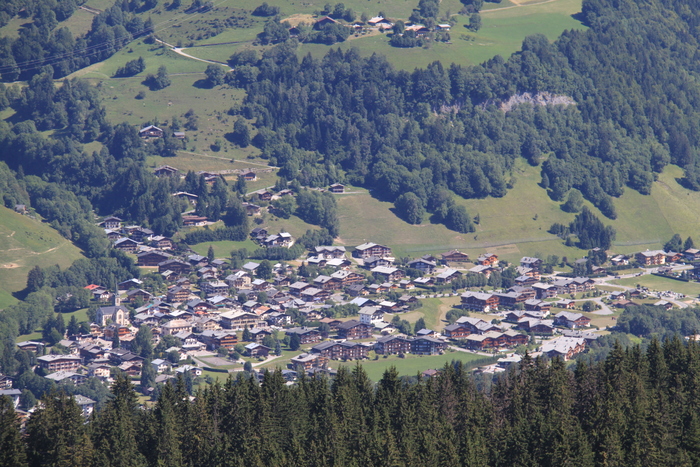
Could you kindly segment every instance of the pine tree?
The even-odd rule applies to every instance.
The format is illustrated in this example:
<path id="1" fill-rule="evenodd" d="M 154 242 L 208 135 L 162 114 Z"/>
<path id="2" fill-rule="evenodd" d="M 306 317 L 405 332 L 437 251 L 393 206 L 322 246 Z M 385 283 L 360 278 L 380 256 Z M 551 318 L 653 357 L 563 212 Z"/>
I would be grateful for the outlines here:
<path id="1" fill-rule="evenodd" d="M 71 336 L 79 334 L 80 330 L 80 328 L 76 318 L 74 314 L 71 318 L 67 327 L 67 332 L 68 336 Z"/>
<path id="2" fill-rule="evenodd" d="M 242 340 L 246 342 L 248 342 L 252 341 L 252 335 L 247 325 L 245 325 L 244 328 L 242 335 Z"/>
<path id="3" fill-rule="evenodd" d="M 415 334 L 419 333 L 417 332 L 423 329 L 427 329 L 424 318 L 422 317 L 416 321 L 416 322 L 414 326 L 414 334 Z"/>
<path id="4" fill-rule="evenodd" d="M 44 407 L 36 411 L 29 420 L 27 424 L 27 455 L 30 466 L 88 466 L 93 464 L 91 445 L 83 446 L 87 439 L 82 412 L 73 398 L 65 393 L 51 391 L 42 400 Z"/>
<path id="5" fill-rule="evenodd" d="M 689 249 L 693 249 L 695 248 L 693 239 L 689 236 L 685 241 L 683 247 L 683 251 L 685 251 Z"/>
<path id="6" fill-rule="evenodd" d="M 7 466 L 25 467 L 27 463 L 24 445 L 20 431 L 20 423 L 16 413 L 12 400 L 7 396 L 0 396 L 0 466 Z"/>
<path id="7" fill-rule="evenodd" d="M 111 388 L 114 397 L 107 403 L 96 419 L 93 436 L 97 460 L 95 464 L 107 467 L 140 467 L 145 465 L 144 457 L 137 447 L 135 417 L 137 407 L 137 402 L 133 387 L 127 376 L 117 373 Z"/>

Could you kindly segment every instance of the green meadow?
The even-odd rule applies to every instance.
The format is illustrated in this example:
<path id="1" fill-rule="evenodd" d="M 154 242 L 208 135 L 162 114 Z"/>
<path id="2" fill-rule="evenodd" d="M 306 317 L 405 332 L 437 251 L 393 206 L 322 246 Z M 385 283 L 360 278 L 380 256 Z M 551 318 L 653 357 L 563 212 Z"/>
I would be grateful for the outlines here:
<path id="1" fill-rule="evenodd" d="M 17 301 L 11 294 L 25 288 L 27 275 L 30 269 L 37 265 L 46 267 L 57 264 L 64 268 L 69 266 L 74 260 L 82 257 L 80 250 L 64 238 L 47 224 L 16 213 L 4 207 L 0 207 L 0 309 Z"/>

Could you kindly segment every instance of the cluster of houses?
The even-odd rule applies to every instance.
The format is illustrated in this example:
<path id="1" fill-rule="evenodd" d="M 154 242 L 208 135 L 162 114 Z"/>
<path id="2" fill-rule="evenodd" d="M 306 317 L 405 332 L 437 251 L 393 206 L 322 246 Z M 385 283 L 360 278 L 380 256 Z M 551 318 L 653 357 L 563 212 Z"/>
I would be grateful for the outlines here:
<path id="1" fill-rule="evenodd" d="M 465 315 L 439 332 L 427 329 L 419 330 L 415 336 L 400 335 L 386 317 L 418 307 L 419 295 L 434 285 L 446 284 L 465 274 L 491 275 L 507 266 L 495 254 L 485 253 L 471 261 L 468 255 L 455 249 L 438 256 L 427 255 L 398 265 L 389 246 L 368 242 L 354 247 L 350 256 L 344 246 L 317 246 L 310 251 L 304 262 L 321 268 L 323 273 L 313 277 L 296 276 L 294 267 L 283 263 L 272 265 L 272 279 L 261 278 L 256 272 L 260 264 L 251 260 L 235 270 L 227 260 L 209 258 L 195 254 L 175 255 L 172 241 L 139 226 L 123 226 L 120 218 L 108 217 L 101 224 L 117 248 L 135 255 L 137 264 L 161 275 L 168 291 L 157 293 L 135 277 L 116 284 L 90 284 L 85 286 L 99 304 L 88 334 L 69 336 L 59 343 L 69 352 L 62 355 L 42 355 L 42 343 L 30 341 L 17 344 L 21 349 L 35 351 L 39 356 L 36 361 L 51 381 L 81 384 L 90 376 L 109 381 L 114 367 L 138 379 L 145 364 L 150 364 L 158 375 L 156 382 L 163 382 L 180 372 L 201 375 L 201 368 L 159 358 L 148 363 L 132 349 L 140 325 L 151 328 L 154 346 L 169 335 L 176 338 L 168 354 L 176 353 L 181 361 L 208 352 L 238 347 L 243 329 L 252 337 L 244 343 L 246 356 L 266 358 L 273 351 L 266 338 L 278 330 L 297 337 L 304 350 L 292 359 L 292 365 L 310 372 L 328 370 L 329 361 L 363 359 L 373 350 L 377 355 L 404 354 L 433 355 L 443 353 L 451 344 L 477 352 L 504 351 L 540 340 L 540 353 L 570 359 L 598 336 L 585 330 L 592 323 L 588 317 L 573 310 L 575 301 L 559 297 L 593 290 L 595 282 L 587 277 L 555 277 L 548 279 L 541 277 L 542 260 L 524 256 L 517 267 L 516 284 L 506 290 L 485 292 L 469 291 L 460 294 L 461 309 L 495 316 L 493 321 Z M 295 240 L 286 232 L 272 234 L 260 226 L 251 232 L 252 239 L 265 246 L 291 246 Z M 358 306 L 358 316 L 352 319 L 329 318 L 327 301 Z M 670 261 L 667 253 L 645 252 L 635 255 L 659 262 Z M 410 269 L 419 271 L 422 277 L 405 274 Z M 384 294 L 397 291 L 389 301 Z M 13 391 L 11 385 L 0 390 Z M 509 356 L 503 365 L 512 363 Z"/>

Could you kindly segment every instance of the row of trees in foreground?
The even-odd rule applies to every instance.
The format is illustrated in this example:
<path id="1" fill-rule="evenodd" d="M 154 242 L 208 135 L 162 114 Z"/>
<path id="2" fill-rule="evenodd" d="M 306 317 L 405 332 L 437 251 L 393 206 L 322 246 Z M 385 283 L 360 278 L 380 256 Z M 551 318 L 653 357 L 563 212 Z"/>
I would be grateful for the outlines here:
<path id="1" fill-rule="evenodd" d="M 191 401 L 182 380 L 164 387 L 154 408 L 140 409 L 130 381 L 118 376 L 112 388 L 113 396 L 102 410 L 85 424 L 74 401 L 57 392 L 44 397 L 44 406 L 28 420 L 24 438 L 7 398 L 0 407 L 0 465 L 27 466 L 81 465 L 122 466 L 267 466 L 272 465 L 317 466 L 341 465 L 364 466 L 410 465 L 489 466 L 565 466 L 696 465 L 700 460 L 700 422 L 698 414 L 700 383 L 700 345 L 692 341 L 686 344 L 676 337 L 662 343 L 653 339 L 647 348 L 614 346 L 606 360 L 592 364 L 578 363 L 574 372 L 567 369 L 564 361 L 524 358 L 520 370 L 511 370 L 492 384 L 474 379 L 460 362 L 449 363 L 435 379 L 400 378 L 392 367 L 375 386 L 359 364 L 353 370 L 342 366 L 334 379 L 302 377 L 297 386 L 287 386 L 280 372 L 266 373 L 261 383 L 246 374 L 203 388 Z"/>

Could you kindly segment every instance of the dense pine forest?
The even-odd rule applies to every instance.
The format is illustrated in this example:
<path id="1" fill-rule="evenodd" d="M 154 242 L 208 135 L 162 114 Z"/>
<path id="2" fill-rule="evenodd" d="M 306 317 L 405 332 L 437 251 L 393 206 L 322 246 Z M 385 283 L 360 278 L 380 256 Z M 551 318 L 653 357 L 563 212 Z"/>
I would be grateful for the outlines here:
<path id="1" fill-rule="evenodd" d="M 0 413 L 0 465 L 28 466 L 223 466 L 227 465 L 350 466 L 424 465 L 465 466 L 688 466 L 700 463 L 700 424 L 698 413 L 700 378 L 700 345 L 693 341 L 686 345 L 676 338 L 661 343 L 653 339 L 647 349 L 614 347 L 606 360 L 590 366 L 580 362 L 572 373 L 558 358 L 550 362 L 528 358 L 493 384 L 481 381 L 479 386 L 461 364 L 446 365 L 437 377 L 424 379 L 399 379 L 394 369 L 388 369 L 375 387 L 359 366 L 350 371 L 341 367 L 336 378 L 302 378 L 296 386 L 287 386 L 281 372 L 265 373 L 261 381 L 242 374 L 222 385 L 212 385 L 190 397 L 183 381 L 165 386 L 153 409 L 137 409 L 136 396 L 128 380 L 119 376 L 112 387 L 113 397 L 86 425 L 74 400 L 60 393 L 46 394 L 43 405 L 26 424 L 26 437 L 22 436 L 10 401 L 3 398 Z"/>
<path id="2" fill-rule="evenodd" d="M 238 113 L 254 121 L 260 131 L 254 142 L 288 178 L 297 178 L 306 184 L 322 186 L 340 179 L 376 189 L 377 194 L 392 201 L 410 192 L 439 221 L 445 220 L 451 202 L 446 188 L 465 198 L 501 197 L 515 181 L 510 172 L 515 159 L 522 156 L 535 166 L 542 162 L 542 186 L 558 201 L 574 186 L 609 218 L 616 218 L 614 201 L 627 187 L 648 195 L 654 178 L 669 162 L 685 168 L 685 186 L 699 190 L 697 112 L 700 90 L 697 84 L 698 20 L 694 1 L 584 1 L 581 14 L 591 30 L 566 32 L 552 44 L 543 36 L 527 37 L 520 52 L 505 60 L 498 56 L 477 67 L 446 66 L 438 62 L 412 72 L 394 70 L 381 55 L 362 58 L 356 50 L 333 50 L 320 60 L 309 55 L 299 59 L 292 43 L 282 44 L 255 58 L 249 53 L 234 55 L 231 62 L 236 64 L 233 81 L 247 90 L 247 96 Z M 559 105 L 533 106 L 529 105 L 501 106 L 525 93 Z M 397 203 L 397 211 L 412 223 L 421 221 Z"/>

